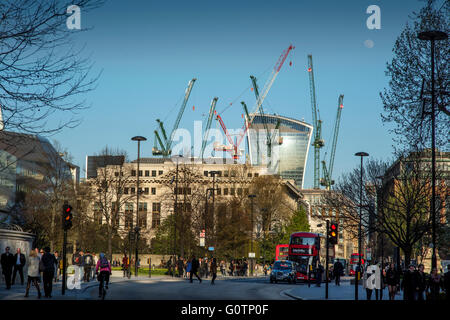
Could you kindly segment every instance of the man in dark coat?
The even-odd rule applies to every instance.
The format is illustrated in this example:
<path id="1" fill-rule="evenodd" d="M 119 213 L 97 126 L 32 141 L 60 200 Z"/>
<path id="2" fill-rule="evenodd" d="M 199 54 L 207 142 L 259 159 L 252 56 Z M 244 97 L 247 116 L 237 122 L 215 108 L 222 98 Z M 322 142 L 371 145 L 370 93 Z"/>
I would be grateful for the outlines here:
<path id="1" fill-rule="evenodd" d="M 322 275 L 324 271 L 324 270 L 323 266 L 319 263 L 318 267 L 316 271 L 316 284 L 319 288 L 321 285 L 322 279 Z"/>
<path id="2" fill-rule="evenodd" d="M 403 280 L 401 284 L 401 288 L 403 289 L 404 295 L 403 294 L 404 300 L 408 300 L 413 301 L 414 299 L 414 289 L 415 289 L 414 285 L 415 279 L 414 281 L 415 275 L 415 270 L 414 265 L 409 265 L 409 270 L 408 270 L 404 273 Z"/>
<path id="3" fill-rule="evenodd" d="M 84 280 L 85 282 L 89 282 L 90 280 L 91 270 L 94 266 L 93 267 L 94 262 L 93 257 L 90 253 L 88 249 L 86 253 L 84 256 Z"/>
<path id="4" fill-rule="evenodd" d="M 413 280 L 414 288 L 414 299 L 416 300 L 423 301 L 424 299 L 424 292 L 426 288 L 426 279 L 424 271 L 424 265 L 420 264 L 417 271 L 415 271 Z"/>
<path id="5" fill-rule="evenodd" d="M 21 253 L 21 249 L 19 248 L 17 248 L 17 252 L 14 256 L 14 260 L 15 262 L 13 272 L 12 281 L 12 285 L 14 285 L 17 272 L 18 270 L 21 280 L 21 285 L 24 285 L 23 266 L 24 268 L 26 261 L 25 255 Z"/>
<path id="6" fill-rule="evenodd" d="M 53 297 L 51 296 L 52 290 L 52 284 L 55 270 L 56 260 L 53 254 L 50 253 L 50 249 L 51 248 L 47 247 L 44 249 L 44 253 L 41 259 L 42 263 L 44 267 L 43 274 L 43 282 L 45 297 L 49 298 Z"/>
<path id="7" fill-rule="evenodd" d="M 343 267 L 342 263 L 338 260 L 334 263 L 333 269 L 335 280 L 335 284 L 338 286 L 340 286 L 340 278 L 343 272 Z"/>
<path id="8" fill-rule="evenodd" d="M 196 256 L 192 256 L 191 264 L 190 281 L 192 284 L 193 280 L 193 275 L 195 275 L 198 279 L 201 284 L 202 280 L 198 275 L 197 273 L 200 265 L 198 261 L 195 257 Z"/>
<path id="9" fill-rule="evenodd" d="M 1 256 L 1 262 L 2 272 L 5 277 L 6 287 L 9 290 L 11 287 L 11 278 L 13 267 L 15 262 L 13 254 L 9 253 L 10 249 L 11 248 L 7 247 L 5 249 L 5 254 L 4 252 Z"/>

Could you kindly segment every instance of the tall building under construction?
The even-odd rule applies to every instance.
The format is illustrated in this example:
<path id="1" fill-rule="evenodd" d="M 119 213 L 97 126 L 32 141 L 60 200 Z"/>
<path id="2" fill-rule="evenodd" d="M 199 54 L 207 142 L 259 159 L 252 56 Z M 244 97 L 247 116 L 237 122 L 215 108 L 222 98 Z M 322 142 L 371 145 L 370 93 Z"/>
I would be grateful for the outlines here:
<path id="1" fill-rule="evenodd" d="M 283 179 L 294 180 L 297 187 L 303 189 L 304 178 L 306 165 L 313 128 L 313 126 L 304 122 L 298 120 L 277 115 L 271 115 L 267 114 L 263 115 L 257 114 L 248 130 L 248 147 L 250 162 L 253 165 L 267 165 L 269 173 L 280 175 Z"/>

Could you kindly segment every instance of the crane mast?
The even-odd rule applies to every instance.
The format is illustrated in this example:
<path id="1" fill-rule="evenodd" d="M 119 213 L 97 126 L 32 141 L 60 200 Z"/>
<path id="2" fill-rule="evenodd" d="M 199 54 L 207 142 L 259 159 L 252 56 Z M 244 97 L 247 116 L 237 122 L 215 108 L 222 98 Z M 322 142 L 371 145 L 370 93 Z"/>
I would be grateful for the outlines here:
<path id="1" fill-rule="evenodd" d="M 324 146 L 324 142 L 321 135 L 321 124 L 322 122 L 317 116 L 318 111 L 317 110 L 316 96 L 314 78 L 313 64 L 312 59 L 312 55 L 308 55 L 308 69 L 310 84 L 311 105 L 312 109 L 313 122 L 313 126 L 315 133 L 313 144 L 314 148 L 314 189 L 319 189 L 320 173 L 320 149 Z"/>
<path id="2" fill-rule="evenodd" d="M 205 130 L 204 136 L 202 142 L 201 153 L 201 157 L 203 161 L 204 151 L 207 143 L 209 132 L 214 114 L 216 105 L 218 98 L 219 97 L 214 97 L 212 101 L 211 102 L 210 111 L 209 109 L 209 114 Z"/>

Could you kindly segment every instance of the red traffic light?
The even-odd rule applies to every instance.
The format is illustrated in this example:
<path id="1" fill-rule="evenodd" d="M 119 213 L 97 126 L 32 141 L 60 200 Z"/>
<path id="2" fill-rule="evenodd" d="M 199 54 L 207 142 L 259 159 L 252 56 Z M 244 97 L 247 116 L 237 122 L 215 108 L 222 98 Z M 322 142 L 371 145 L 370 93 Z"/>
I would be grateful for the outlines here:
<path id="1" fill-rule="evenodd" d="M 332 230 L 336 230 L 336 225 L 334 224 L 332 224 L 331 227 Z"/>

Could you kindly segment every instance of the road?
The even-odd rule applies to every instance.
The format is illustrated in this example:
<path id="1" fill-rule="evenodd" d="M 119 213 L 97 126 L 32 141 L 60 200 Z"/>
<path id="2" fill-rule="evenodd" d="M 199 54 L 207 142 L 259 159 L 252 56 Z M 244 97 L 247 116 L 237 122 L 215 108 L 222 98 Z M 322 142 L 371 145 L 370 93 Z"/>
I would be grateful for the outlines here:
<path id="1" fill-rule="evenodd" d="M 173 278 L 164 278 L 133 281 L 133 279 L 124 281 L 118 281 L 113 278 L 108 291 L 106 299 L 119 300 L 292 300 L 292 297 L 285 294 L 282 292 L 292 288 L 292 285 L 281 283 L 277 285 L 270 284 L 268 280 L 264 278 L 252 279 L 216 279 L 215 285 L 210 285 L 210 279 L 204 279 L 201 284 L 196 280 L 192 283 L 185 279 Z M 83 299 L 98 299 L 98 286 L 87 289 Z"/>

